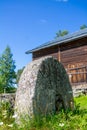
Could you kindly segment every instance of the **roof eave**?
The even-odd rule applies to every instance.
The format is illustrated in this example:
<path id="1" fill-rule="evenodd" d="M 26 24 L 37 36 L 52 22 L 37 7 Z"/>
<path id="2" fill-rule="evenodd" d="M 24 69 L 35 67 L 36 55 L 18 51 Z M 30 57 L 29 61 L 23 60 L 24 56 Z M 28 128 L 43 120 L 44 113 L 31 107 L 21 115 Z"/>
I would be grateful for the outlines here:
<path id="1" fill-rule="evenodd" d="M 44 46 L 35 48 L 35 49 L 30 50 L 25 52 L 27 54 L 35 52 L 39 50 L 43 50 L 42 49 L 51 47 L 51 46 L 63 44 L 67 42 L 73 41 L 78 39 L 85 38 L 83 37 L 87 36 L 87 33 L 84 33 L 77 36 L 75 36 L 73 37 L 74 36 L 67 38 L 63 39 L 59 41 L 57 40 L 52 41 L 51 44 L 48 44 Z"/>

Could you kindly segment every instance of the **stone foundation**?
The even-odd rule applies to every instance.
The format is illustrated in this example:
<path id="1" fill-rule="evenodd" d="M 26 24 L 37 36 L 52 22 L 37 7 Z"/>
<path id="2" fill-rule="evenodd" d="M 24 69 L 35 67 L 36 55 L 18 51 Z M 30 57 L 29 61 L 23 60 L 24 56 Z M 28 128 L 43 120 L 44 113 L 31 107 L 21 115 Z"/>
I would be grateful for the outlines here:
<path id="1" fill-rule="evenodd" d="M 73 94 L 74 97 L 84 94 L 87 95 L 87 84 L 85 83 L 83 83 L 79 85 L 74 85 L 72 86 Z"/>

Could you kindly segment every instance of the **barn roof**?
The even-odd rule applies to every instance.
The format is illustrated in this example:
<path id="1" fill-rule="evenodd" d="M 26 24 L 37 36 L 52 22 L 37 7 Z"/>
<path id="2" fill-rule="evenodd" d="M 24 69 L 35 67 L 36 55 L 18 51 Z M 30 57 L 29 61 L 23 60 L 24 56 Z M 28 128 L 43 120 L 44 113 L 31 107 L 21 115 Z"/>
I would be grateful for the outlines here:
<path id="1" fill-rule="evenodd" d="M 84 30 L 81 30 L 77 32 L 63 36 L 64 37 L 58 37 L 58 38 L 51 41 L 45 43 L 31 50 L 26 51 L 25 53 L 27 54 L 32 53 L 39 50 L 50 47 L 55 45 L 59 45 L 64 43 L 68 43 L 68 42 L 76 40 L 84 37 L 87 36 L 87 29 L 82 29 Z"/>

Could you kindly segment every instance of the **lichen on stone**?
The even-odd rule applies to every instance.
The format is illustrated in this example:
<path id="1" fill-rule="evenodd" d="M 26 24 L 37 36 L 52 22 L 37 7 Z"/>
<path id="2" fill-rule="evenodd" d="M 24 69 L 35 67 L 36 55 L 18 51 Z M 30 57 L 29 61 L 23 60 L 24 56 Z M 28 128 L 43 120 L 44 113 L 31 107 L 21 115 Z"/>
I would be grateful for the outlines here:
<path id="1" fill-rule="evenodd" d="M 24 114 L 28 114 L 29 116 L 36 115 L 40 115 L 40 114 L 44 115 L 53 113 L 61 110 L 62 109 L 68 109 L 73 108 L 73 104 L 71 107 L 71 103 L 73 103 L 73 95 L 71 85 L 70 85 L 68 76 L 62 64 L 60 63 L 55 59 L 51 57 L 46 57 L 33 61 L 26 66 L 21 76 L 16 94 L 16 100 L 15 104 L 16 112 L 20 115 Z"/>

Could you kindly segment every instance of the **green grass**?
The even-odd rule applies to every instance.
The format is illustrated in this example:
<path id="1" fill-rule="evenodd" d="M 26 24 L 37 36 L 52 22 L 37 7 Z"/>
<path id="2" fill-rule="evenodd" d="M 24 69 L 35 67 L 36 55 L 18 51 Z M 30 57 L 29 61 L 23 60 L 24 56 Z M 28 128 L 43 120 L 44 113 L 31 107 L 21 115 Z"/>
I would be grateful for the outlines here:
<path id="1" fill-rule="evenodd" d="M 76 104 L 80 104 L 80 109 L 87 109 L 87 96 L 86 96 L 82 95 L 84 96 L 80 96 L 76 98 L 75 97 Z"/>
<path id="2" fill-rule="evenodd" d="M 22 125 L 20 127 L 16 124 L 14 123 L 14 119 L 13 119 L 11 114 L 9 117 L 4 118 L 3 113 L 3 109 L 2 112 L 2 116 L 0 112 L 0 123 L 2 120 L 4 124 L 0 126 L 0 130 L 87 130 L 87 96 L 79 96 L 81 97 L 77 97 L 73 100 L 75 100 L 75 105 L 76 103 L 75 109 L 72 111 L 68 110 L 64 112 L 63 110 L 58 114 L 48 115 L 50 116 L 44 117 L 38 117 L 35 119 L 34 117 L 31 121 L 27 115 L 25 119 L 23 117 L 22 121 Z M 9 124 L 13 124 L 13 127 L 9 126 Z M 3 104 L 3 108 L 5 109 L 5 106 Z M 9 110 L 8 112 L 7 115 L 9 114 Z M 10 109 L 6 108 L 8 110 Z"/>

